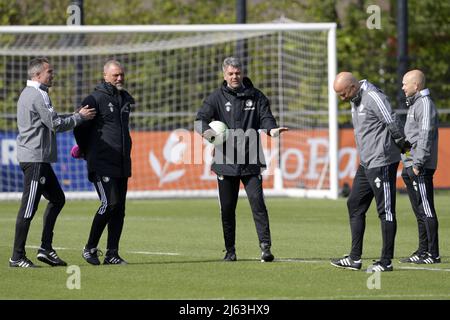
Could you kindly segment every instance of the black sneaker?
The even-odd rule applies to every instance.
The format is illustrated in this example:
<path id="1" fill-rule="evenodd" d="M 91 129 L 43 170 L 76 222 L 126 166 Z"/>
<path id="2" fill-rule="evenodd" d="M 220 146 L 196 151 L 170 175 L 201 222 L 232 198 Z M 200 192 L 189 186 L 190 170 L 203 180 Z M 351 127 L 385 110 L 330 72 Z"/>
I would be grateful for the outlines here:
<path id="1" fill-rule="evenodd" d="M 96 248 L 89 249 L 85 248 L 84 247 L 82 255 L 85 260 L 90 264 L 95 265 L 100 265 L 99 255 L 101 256 L 103 253 L 99 250 Z"/>
<path id="2" fill-rule="evenodd" d="M 362 262 L 361 259 L 356 261 L 352 259 L 351 259 L 349 255 L 347 255 L 343 257 L 345 258 L 338 259 L 334 259 L 330 262 L 333 266 L 346 269 L 353 270 L 360 270 L 362 266 Z"/>
<path id="3" fill-rule="evenodd" d="M 118 251 L 116 250 L 108 250 L 105 256 L 104 263 L 102 264 L 109 265 L 125 265 L 129 263 L 123 259 L 118 255 Z"/>
<path id="4" fill-rule="evenodd" d="M 423 254 L 422 254 L 417 251 L 413 253 L 409 256 L 410 257 L 404 258 L 399 260 L 400 263 L 417 263 L 417 262 Z"/>
<path id="5" fill-rule="evenodd" d="M 38 249 L 37 258 L 38 260 L 52 266 L 67 266 L 67 263 L 61 259 L 60 259 L 56 253 L 54 249 L 48 250 L 40 248 Z"/>
<path id="6" fill-rule="evenodd" d="M 270 249 L 270 245 L 266 243 L 262 243 L 260 244 L 261 252 L 261 262 L 271 262 L 274 260 L 274 256 L 271 252 Z"/>
<path id="7" fill-rule="evenodd" d="M 226 250 L 226 253 L 223 259 L 225 261 L 237 261 L 237 257 L 236 254 L 235 249 L 229 249 L 231 250 Z"/>
<path id="8" fill-rule="evenodd" d="M 439 256 L 437 257 L 433 257 L 428 253 L 424 253 L 426 254 L 421 255 L 417 261 L 413 263 L 420 264 L 434 264 L 441 263 L 441 260 Z"/>
<path id="9" fill-rule="evenodd" d="M 9 260 L 9 265 L 10 267 L 29 268 L 37 268 L 37 266 L 32 263 L 34 262 L 30 261 L 27 257 L 22 257 L 21 259 L 14 261 L 10 259 Z"/>
<path id="10" fill-rule="evenodd" d="M 369 266 L 366 271 L 367 273 L 380 272 L 388 272 L 393 271 L 393 268 L 392 263 L 388 265 L 382 264 L 381 261 L 375 261 L 373 265 Z"/>

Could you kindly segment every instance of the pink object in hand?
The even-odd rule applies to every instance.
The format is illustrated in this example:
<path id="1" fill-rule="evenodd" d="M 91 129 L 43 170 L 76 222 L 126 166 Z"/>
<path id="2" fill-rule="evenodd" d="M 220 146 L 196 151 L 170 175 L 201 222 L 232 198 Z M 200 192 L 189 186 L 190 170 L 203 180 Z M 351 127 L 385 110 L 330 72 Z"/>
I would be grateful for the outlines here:
<path id="1" fill-rule="evenodd" d="M 76 159 L 81 158 L 82 154 L 81 156 L 81 151 L 78 145 L 74 145 L 71 150 L 71 156 Z"/>

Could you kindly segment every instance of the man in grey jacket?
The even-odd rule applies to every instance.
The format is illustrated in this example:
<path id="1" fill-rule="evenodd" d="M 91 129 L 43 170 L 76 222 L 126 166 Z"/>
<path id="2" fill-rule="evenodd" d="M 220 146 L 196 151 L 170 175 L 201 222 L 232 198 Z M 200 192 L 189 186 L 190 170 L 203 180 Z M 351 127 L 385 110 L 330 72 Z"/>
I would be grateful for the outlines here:
<path id="1" fill-rule="evenodd" d="M 17 123 L 18 127 L 17 148 L 17 157 L 21 168 L 24 174 L 24 186 L 21 205 L 17 216 L 13 254 L 9 261 L 10 267 L 18 267 L 27 268 L 36 266 L 26 257 L 25 245 L 31 221 L 37 209 L 42 194 L 49 202 L 44 214 L 44 223 L 40 247 L 37 254 L 37 259 L 52 266 L 66 266 L 66 262 L 60 259 L 52 247 L 53 231 L 56 219 L 65 203 L 65 196 L 50 163 L 57 162 L 56 133 L 72 129 L 86 119 L 92 119 L 95 115 L 95 110 L 85 106 L 81 108 L 75 113 L 66 117 L 59 116 L 54 109 L 48 93 L 48 88 L 52 86 L 53 76 L 53 69 L 49 62 L 46 58 L 35 58 L 30 61 L 28 68 L 29 79 L 19 98 L 17 105 Z"/>
<path id="2" fill-rule="evenodd" d="M 411 204 L 417 220 L 418 226 L 419 245 L 417 250 L 409 257 L 399 261 L 403 263 L 432 264 L 441 262 L 438 243 L 438 221 L 434 205 L 434 195 L 433 176 L 437 167 L 438 149 L 438 116 L 436 108 L 430 97 L 430 92 L 425 87 L 425 75 L 419 70 L 411 70 L 404 75 L 402 88 L 406 96 L 406 102 L 409 108 L 405 128 L 406 139 L 411 143 L 411 150 L 402 156 L 404 167 L 402 173 L 402 177 L 405 183 Z"/>
<path id="3" fill-rule="evenodd" d="M 362 266 L 362 251 L 366 214 L 374 197 L 381 223 L 382 235 L 382 247 L 381 258 L 368 268 L 368 272 L 393 271 L 392 262 L 396 229 L 395 203 L 396 199 L 396 175 L 401 153 L 407 146 L 396 115 L 392 110 L 388 100 L 384 93 L 366 80 L 358 81 L 350 72 L 340 72 L 334 82 L 334 89 L 343 101 L 350 101 L 356 144 L 360 159 L 360 164 L 354 178 L 352 189 L 347 202 L 352 238 L 352 248 L 349 254 L 340 259 L 333 259 L 330 263 L 334 266 L 358 271 Z"/>

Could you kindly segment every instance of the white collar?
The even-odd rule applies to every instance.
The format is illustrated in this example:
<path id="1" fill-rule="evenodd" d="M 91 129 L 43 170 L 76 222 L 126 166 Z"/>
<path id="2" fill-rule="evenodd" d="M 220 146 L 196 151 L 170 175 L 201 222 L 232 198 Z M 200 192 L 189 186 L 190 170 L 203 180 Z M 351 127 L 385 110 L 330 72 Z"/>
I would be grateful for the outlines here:
<path id="1" fill-rule="evenodd" d="M 31 80 L 27 80 L 27 86 L 30 86 L 35 88 L 38 89 L 40 88 L 41 83 L 40 83 L 36 81 Z"/>
<path id="2" fill-rule="evenodd" d="M 48 87 L 45 85 L 36 81 L 31 80 L 27 80 L 27 86 L 30 86 L 36 88 L 36 89 L 44 91 L 48 93 Z"/>
<path id="3" fill-rule="evenodd" d="M 359 82 L 361 85 L 362 90 L 367 90 L 368 86 L 368 81 L 365 79 L 361 80 Z"/>
<path id="4" fill-rule="evenodd" d="M 430 95 L 430 92 L 428 88 L 426 88 L 422 90 L 421 89 L 420 94 L 421 96 L 425 96 Z"/>

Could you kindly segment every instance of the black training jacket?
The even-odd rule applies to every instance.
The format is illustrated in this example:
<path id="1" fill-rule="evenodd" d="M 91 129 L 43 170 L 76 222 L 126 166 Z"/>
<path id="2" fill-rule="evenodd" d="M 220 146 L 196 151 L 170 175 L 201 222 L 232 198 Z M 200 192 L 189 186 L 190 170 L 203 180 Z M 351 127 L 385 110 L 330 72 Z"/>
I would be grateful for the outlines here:
<path id="1" fill-rule="evenodd" d="M 89 175 L 89 180 L 93 181 L 93 174 L 110 177 L 131 177 L 131 151 L 132 143 L 129 128 L 129 117 L 131 109 L 134 107 L 134 100 L 129 93 L 123 90 L 119 91 L 116 87 L 106 82 L 101 82 L 92 93 L 83 100 L 82 106 L 88 105 L 95 108 L 97 113 L 94 119 L 85 122 L 74 129 L 74 136 L 86 161 Z"/>
<path id="2" fill-rule="evenodd" d="M 271 129 L 278 127 L 275 119 L 271 112 L 269 100 L 261 91 L 255 88 L 249 78 L 243 77 L 243 88 L 235 90 L 228 87 L 225 80 L 221 87 L 217 89 L 205 99 L 203 105 L 197 114 L 195 125 L 195 130 L 202 135 L 209 127 L 209 123 L 214 120 L 222 121 L 227 125 L 229 129 L 242 129 L 243 132 L 255 132 L 260 129 L 265 129 L 268 134 Z M 249 136 L 245 135 L 245 162 L 239 161 L 236 155 L 231 163 L 217 161 L 218 157 L 218 149 L 216 146 L 213 163 L 211 168 L 217 175 L 235 176 L 260 174 L 262 167 L 266 167 L 264 156 L 261 151 L 260 137 L 258 133 L 255 140 L 249 139 Z M 220 146 L 220 153 L 223 152 L 224 156 L 222 159 L 226 157 L 226 145 L 231 143 L 230 138 L 235 140 L 234 151 L 236 154 L 242 151 L 242 145 L 237 142 L 238 140 L 230 135 L 224 144 Z M 258 147 L 257 158 L 255 158 L 254 150 L 255 145 Z M 251 135 L 252 139 L 256 135 Z"/>

